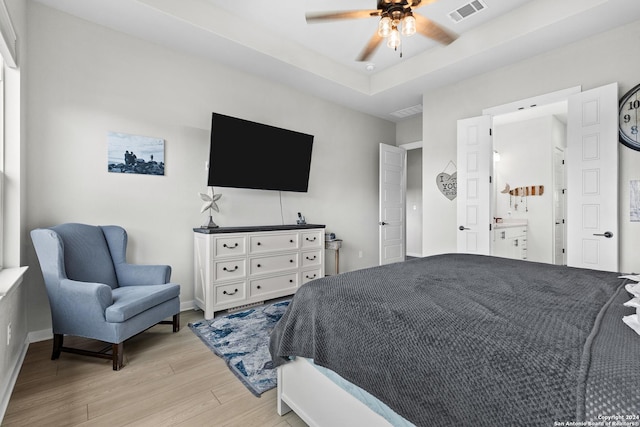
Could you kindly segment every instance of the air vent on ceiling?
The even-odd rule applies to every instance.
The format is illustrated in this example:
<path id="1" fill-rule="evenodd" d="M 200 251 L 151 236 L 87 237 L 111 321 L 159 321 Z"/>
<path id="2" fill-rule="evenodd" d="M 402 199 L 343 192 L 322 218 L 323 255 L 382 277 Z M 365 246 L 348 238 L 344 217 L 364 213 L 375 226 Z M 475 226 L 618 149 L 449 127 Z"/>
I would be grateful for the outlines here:
<path id="1" fill-rule="evenodd" d="M 486 8 L 486 4 L 479 0 L 474 0 L 466 4 L 449 13 L 449 17 L 455 22 L 457 23 L 461 21 Z"/>
<path id="2" fill-rule="evenodd" d="M 398 118 L 404 118 L 412 116 L 420 113 L 424 110 L 423 109 L 421 104 L 417 104 L 419 105 L 416 105 L 399 110 L 390 113 L 390 115 L 394 116 Z"/>

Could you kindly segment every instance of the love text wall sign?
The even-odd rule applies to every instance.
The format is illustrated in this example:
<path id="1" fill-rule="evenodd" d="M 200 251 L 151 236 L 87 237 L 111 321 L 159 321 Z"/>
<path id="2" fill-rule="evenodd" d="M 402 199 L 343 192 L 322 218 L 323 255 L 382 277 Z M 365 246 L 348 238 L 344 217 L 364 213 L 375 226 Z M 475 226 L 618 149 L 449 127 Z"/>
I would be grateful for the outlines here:
<path id="1" fill-rule="evenodd" d="M 456 199 L 457 194 L 457 171 L 450 174 L 443 172 L 436 176 L 436 183 L 441 193 L 450 200 Z"/>

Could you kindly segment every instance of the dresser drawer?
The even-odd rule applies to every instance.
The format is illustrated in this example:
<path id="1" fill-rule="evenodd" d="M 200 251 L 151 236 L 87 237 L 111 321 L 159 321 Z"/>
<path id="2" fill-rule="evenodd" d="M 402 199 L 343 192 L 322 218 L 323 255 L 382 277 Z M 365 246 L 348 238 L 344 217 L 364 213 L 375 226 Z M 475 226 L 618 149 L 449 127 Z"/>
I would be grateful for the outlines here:
<path id="1" fill-rule="evenodd" d="M 323 277 L 321 274 L 321 269 L 317 268 L 319 269 L 306 270 L 301 272 L 301 284 L 304 284 L 312 280 Z"/>
<path id="2" fill-rule="evenodd" d="M 323 231 L 311 231 L 307 232 L 301 232 L 301 248 L 310 248 L 321 247 L 323 244 Z"/>
<path id="3" fill-rule="evenodd" d="M 219 281 L 233 279 L 240 279 L 246 276 L 246 259 L 242 258 L 241 259 L 218 261 L 214 261 L 214 273 L 215 271 L 214 281 Z"/>
<path id="4" fill-rule="evenodd" d="M 266 295 L 288 289 L 290 289 L 294 292 L 298 285 L 298 272 L 291 273 L 265 278 L 255 279 L 250 281 L 250 293 L 251 297 L 262 295 Z"/>
<path id="5" fill-rule="evenodd" d="M 292 253 L 288 254 L 250 258 L 249 274 L 252 275 L 271 273 L 291 269 L 297 269 L 299 264 L 298 257 L 298 253 Z"/>
<path id="6" fill-rule="evenodd" d="M 250 253 L 274 252 L 288 250 L 294 250 L 298 248 L 298 233 L 281 233 L 279 234 L 266 234 L 249 236 L 250 244 L 249 242 Z"/>
<path id="7" fill-rule="evenodd" d="M 246 236 L 242 235 L 234 235 L 232 236 L 222 236 L 214 238 L 214 257 L 233 256 L 240 256 L 246 254 Z"/>
<path id="8" fill-rule="evenodd" d="M 217 285 L 214 290 L 216 299 L 214 305 L 223 304 L 230 302 L 244 300 L 246 297 L 246 282 L 242 281 L 242 282 L 231 283 L 223 285 Z"/>
<path id="9" fill-rule="evenodd" d="M 306 267 L 320 265 L 321 263 L 321 257 L 322 255 L 320 250 L 315 251 L 309 251 L 301 253 L 301 265 L 303 268 Z"/>

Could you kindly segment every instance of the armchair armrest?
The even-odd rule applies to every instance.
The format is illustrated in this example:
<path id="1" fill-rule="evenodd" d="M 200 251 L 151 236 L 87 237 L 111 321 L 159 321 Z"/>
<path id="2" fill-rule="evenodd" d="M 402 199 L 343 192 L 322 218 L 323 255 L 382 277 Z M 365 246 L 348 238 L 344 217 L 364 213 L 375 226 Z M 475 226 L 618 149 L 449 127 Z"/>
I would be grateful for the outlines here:
<path id="1" fill-rule="evenodd" d="M 113 304 L 112 291 L 108 285 L 99 283 L 81 282 L 68 279 L 61 279 L 55 302 L 53 300 L 51 305 L 57 320 L 63 324 L 75 324 L 79 321 L 86 324 L 105 321 L 105 311 L 107 307 Z"/>
<path id="2" fill-rule="evenodd" d="M 152 285 L 165 284 L 170 282 L 171 272 L 171 267 L 167 265 L 140 265 L 123 263 L 116 265 L 116 271 L 118 278 L 119 286 L 127 286 Z"/>

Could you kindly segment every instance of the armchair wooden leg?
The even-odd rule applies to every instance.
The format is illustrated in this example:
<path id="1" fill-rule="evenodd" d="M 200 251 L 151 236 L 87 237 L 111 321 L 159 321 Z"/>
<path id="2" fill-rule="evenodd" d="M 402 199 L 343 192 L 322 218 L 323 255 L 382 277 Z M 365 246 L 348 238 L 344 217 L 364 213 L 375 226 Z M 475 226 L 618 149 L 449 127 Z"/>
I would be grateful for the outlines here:
<path id="1" fill-rule="evenodd" d="M 179 331 L 180 327 L 180 313 L 177 313 L 177 314 L 173 316 L 173 331 L 174 333 Z"/>
<path id="2" fill-rule="evenodd" d="M 112 344 L 112 352 L 113 370 L 117 371 L 118 370 L 122 367 L 123 363 L 123 341 L 122 343 L 118 343 Z"/>
<path id="3" fill-rule="evenodd" d="M 63 345 L 63 341 L 64 335 L 62 334 L 54 334 L 53 341 L 53 349 L 52 353 L 51 360 L 55 360 L 59 358 L 62 350 Z"/>

